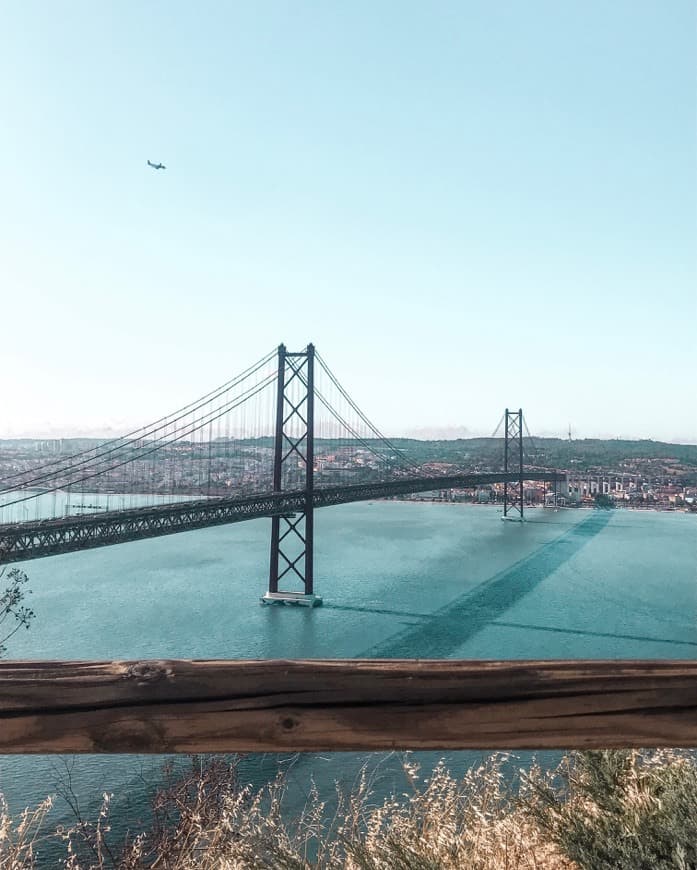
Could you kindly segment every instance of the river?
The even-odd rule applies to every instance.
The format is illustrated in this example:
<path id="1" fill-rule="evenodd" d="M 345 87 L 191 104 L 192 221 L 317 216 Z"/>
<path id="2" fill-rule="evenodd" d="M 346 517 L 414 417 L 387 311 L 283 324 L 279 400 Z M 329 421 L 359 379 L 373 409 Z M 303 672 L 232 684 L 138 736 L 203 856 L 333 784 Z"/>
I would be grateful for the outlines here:
<path id="1" fill-rule="evenodd" d="M 499 507 L 412 502 L 374 502 L 318 510 L 315 521 L 315 590 L 325 598 L 323 608 L 260 607 L 267 577 L 270 520 L 260 520 L 44 559 L 19 566 L 29 573 L 35 622 L 10 640 L 8 657 L 37 659 L 417 657 L 470 658 L 693 658 L 697 652 L 697 516 L 680 513 L 534 509 L 523 524 L 501 522 Z M 76 757 L 0 757 L 0 787 L 14 812 L 52 792 L 71 765 L 73 785 L 86 807 L 94 807 L 105 790 L 141 805 L 146 782 L 156 782 L 162 758 L 86 756 Z M 334 778 L 351 782 L 366 757 L 355 752 L 294 758 L 293 775 L 302 788 L 311 770 L 322 788 L 331 790 Z M 274 775 L 278 758 L 251 755 L 243 762 L 243 776 L 258 784 Z M 449 762 L 458 768 L 473 757 L 472 753 L 449 754 Z M 388 787 L 396 765 L 381 760 Z M 68 815 L 60 801 L 53 818 Z M 421 754 L 428 765 L 438 754 Z"/>

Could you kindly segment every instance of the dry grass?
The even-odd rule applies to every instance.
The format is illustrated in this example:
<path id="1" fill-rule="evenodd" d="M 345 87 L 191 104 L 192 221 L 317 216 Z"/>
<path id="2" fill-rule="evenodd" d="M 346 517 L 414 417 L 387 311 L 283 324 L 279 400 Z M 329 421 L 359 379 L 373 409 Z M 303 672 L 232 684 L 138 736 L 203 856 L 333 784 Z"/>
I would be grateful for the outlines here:
<path id="1" fill-rule="evenodd" d="M 412 761 L 404 761 L 404 791 L 379 801 L 366 771 L 349 793 L 338 792 L 332 813 L 313 785 L 304 809 L 292 822 L 288 820 L 286 783 L 282 777 L 258 791 L 239 783 L 236 766 L 221 760 L 204 763 L 195 760 L 185 776 L 171 776 L 155 798 L 152 822 L 139 834 L 115 844 L 110 824 L 111 806 L 107 795 L 96 821 L 78 820 L 69 830 L 54 832 L 50 825 L 50 799 L 13 823 L 4 804 L 0 809 L 0 869 L 13 870 L 38 867 L 37 854 L 48 835 L 61 840 L 68 870 L 146 870 L 245 870 L 252 867 L 279 870 L 489 870 L 545 870 L 615 868 L 694 867 L 691 840 L 697 828 L 697 767 L 692 756 L 665 750 L 651 753 L 579 753 L 568 756 L 556 770 L 548 773 L 535 768 L 523 774 L 523 789 L 514 791 L 507 774 L 509 758 L 495 754 L 458 780 L 441 763 L 425 777 Z"/>
<path id="2" fill-rule="evenodd" d="M 2 795 L 0 795 L 0 869 L 5 870 L 22 870 L 34 867 L 36 854 L 41 845 L 48 837 L 46 820 L 53 804 L 52 798 L 47 798 L 33 809 L 25 809 L 17 821 L 9 814 L 7 805 Z"/>

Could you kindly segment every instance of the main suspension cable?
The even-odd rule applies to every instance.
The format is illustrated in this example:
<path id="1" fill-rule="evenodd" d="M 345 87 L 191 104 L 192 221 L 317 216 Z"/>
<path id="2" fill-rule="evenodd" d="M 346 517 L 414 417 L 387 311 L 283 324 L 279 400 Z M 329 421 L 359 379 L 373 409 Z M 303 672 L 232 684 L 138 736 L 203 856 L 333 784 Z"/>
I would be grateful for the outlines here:
<path id="1" fill-rule="evenodd" d="M 214 401 L 258 371 L 272 359 L 273 352 L 224 385 L 172 413 L 121 437 L 101 444 L 96 448 L 92 448 L 58 460 L 53 460 L 33 470 L 40 471 L 58 463 L 67 463 L 56 469 L 21 481 L 22 488 L 50 480 L 100 460 L 96 465 L 103 464 L 103 458 L 132 447 L 133 442 L 141 440 L 162 430 L 199 410 L 205 405 Z M 12 475 L 0 481 L 3 485 L 9 481 L 27 474 L 25 470 Z M 0 494 L 14 490 L 17 485 L 0 487 Z M 138 439 L 131 436 L 140 433 Z M 70 464 L 74 458 L 80 461 Z"/>

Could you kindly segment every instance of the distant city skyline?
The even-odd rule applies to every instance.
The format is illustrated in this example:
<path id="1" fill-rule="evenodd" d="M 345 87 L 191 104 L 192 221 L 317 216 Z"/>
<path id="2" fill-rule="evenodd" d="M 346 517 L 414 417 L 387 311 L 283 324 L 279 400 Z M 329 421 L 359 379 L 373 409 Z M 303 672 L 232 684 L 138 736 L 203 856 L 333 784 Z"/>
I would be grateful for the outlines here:
<path id="1" fill-rule="evenodd" d="M 0 435 L 0 439 L 18 439 L 55 440 L 77 438 L 117 438 L 149 421 L 138 421 L 134 420 L 129 423 L 123 422 L 120 426 L 112 425 L 86 427 L 72 426 L 50 426 L 34 429 L 9 429 Z M 388 431 L 384 434 L 390 438 L 410 438 L 420 440 L 450 440 L 489 437 L 493 435 L 493 431 L 470 429 L 464 426 L 411 427 L 401 431 Z M 664 438 L 638 434 L 605 432 L 585 433 L 572 429 L 571 440 L 595 439 L 608 440 L 651 440 L 677 444 L 697 444 L 697 438 L 691 440 L 679 436 Z M 533 437 L 568 439 L 568 429 L 564 431 L 545 430 L 532 432 Z M 268 437 L 272 437 L 273 433 L 269 430 Z M 498 432 L 498 437 L 502 437 L 502 433 Z"/>
<path id="2" fill-rule="evenodd" d="M 99 2 L 27 0 L 4 7 L 0 46 L 3 134 L 0 138 L 0 277 L 3 289 L 3 337 L 0 343 L 0 437 L 122 431 L 156 418 L 222 382 L 283 341 L 291 348 L 314 342 L 366 414 L 391 436 L 428 431 L 491 434 L 505 406 L 523 407 L 534 434 L 624 437 L 697 443 L 694 334 L 697 323 L 697 135 L 694 39 L 697 11 L 692 0 L 632 2 L 438 2 L 270 3 Z"/>

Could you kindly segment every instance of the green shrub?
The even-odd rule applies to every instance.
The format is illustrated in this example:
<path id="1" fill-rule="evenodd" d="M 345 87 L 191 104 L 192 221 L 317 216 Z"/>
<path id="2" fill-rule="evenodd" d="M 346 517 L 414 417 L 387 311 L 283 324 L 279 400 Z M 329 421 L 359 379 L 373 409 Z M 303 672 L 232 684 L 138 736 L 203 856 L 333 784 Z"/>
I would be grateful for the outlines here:
<path id="1" fill-rule="evenodd" d="M 553 774 L 544 774 L 538 767 L 524 777 L 526 785 L 524 803 L 529 814 L 544 835 L 582 869 L 615 868 L 619 870 L 663 870 L 668 867 L 683 870 L 697 867 L 697 766 L 693 755 L 675 750 L 646 751 L 582 751 L 567 756 Z"/>

